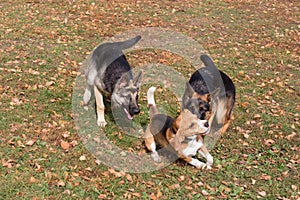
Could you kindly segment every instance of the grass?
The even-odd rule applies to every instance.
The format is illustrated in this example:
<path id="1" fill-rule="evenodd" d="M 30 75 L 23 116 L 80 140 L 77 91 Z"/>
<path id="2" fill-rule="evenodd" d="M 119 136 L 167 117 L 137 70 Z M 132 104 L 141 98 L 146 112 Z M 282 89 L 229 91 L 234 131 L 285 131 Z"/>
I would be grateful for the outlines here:
<path id="1" fill-rule="evenodd" d="M 105 2 L 81 1 L 71 2 L 49 1 L 24 1 L 18 0 L 13 2 L 2 1 L 0 5 L 0 60 L 0 199 L 171 199 L 253 199 L 257 198 L 270 199 L 299 199 L 299 112 L 300 108 L 299 101 L 299 1 L 243 1 L 233 2 L 225 0 L 217 1 L 167 1 L 158 3 L 152 2 Z M 104 39 L 134 28 L 159 27 L 181 32 L 199 42 L 210 54 L 218 67 L 232 78 L 237 88 L 237 99 L 234 111 L 235 119 L 225 136 L 220 139 L 211 152 L 215 161 L 212 171 L 198 170 L 180 161 L 175 162 L 162 169 L 146 173 L 125 173 L 116 171 L 104 163 L 98 163 L 84 143 L 84 138 L 90 134 L 88 129 L 85 134 L 80 135 L 76 128 L 75 116 L 72 105 L 76 77 L 89 53 Z M 157 63 L 168 66 L 179 72 L 187 79 L 193 72 L 194 68 L 180 56 L 161 50 L 145 49 L 127 53 L 128 61 L 137 68 L 149 63 Z M 116 126 L 108 107 L 107 114 L 108 124 L 104 135 L 114 144 L 127 151 L 144 152 L 145 148 L 140 139 L 127 135 Z M 165 89 L 161 83 L 157 95 L 158 105 L 171 116 L 177 116 L 180 104 L 172 93 L 172 85 Z M 145 97 L 147 89 L 153 83 L 143 85 L 140 96 L 142 114 L 135 119 L 145 127 L 149 121 Z M 91 131 L 100 134 L 99 128 L 92 125 Z M 94 123 L 94 113 L 90 111 L 90 123 Z M 70 146 L 64 149 L 61 141 L 67 142 Z"/>

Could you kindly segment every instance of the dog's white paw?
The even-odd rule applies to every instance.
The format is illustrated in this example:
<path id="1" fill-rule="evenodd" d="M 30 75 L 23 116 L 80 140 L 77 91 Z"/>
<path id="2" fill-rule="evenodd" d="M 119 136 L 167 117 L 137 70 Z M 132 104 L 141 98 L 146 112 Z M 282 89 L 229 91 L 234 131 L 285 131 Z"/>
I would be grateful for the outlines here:
<path id="1" fill-rule="evenodd" d="M 105 127 L 107 124 L 108 123 L 104 120 L 97 120 L 97 125 L 101 127 Z"/>
<path id="2" fill-rule="evenodd" d="M 151 155 L 152 158 L 155 162 L 160 163 L 161 161 L 161 159 L 157 152 L 152 152 Z"/>
<path id="3" fill-rule="evenodd" d="M 210 170 L 211 169 L 211 165 L 205 163 L 198 160 L 198 159 L 194 159 L 194 157 L 191 162 L 188 163 L 194 166 L 199 169 L 205 169 Z"/>
<path id="4" fill-rule="evenodd" d="M 202 162 L 197 159 L 193 158 L 191 162 L 188 163 L 194 166 L 197 168 L 204 169 L 202 168 L 206 167 L 206 164 Z"/>
<path id="5" fill-rule="evenodd" d="M 206 164 L 206 168 L 207 170 L 211 170 L 212 169 L 211 165 Z"/>

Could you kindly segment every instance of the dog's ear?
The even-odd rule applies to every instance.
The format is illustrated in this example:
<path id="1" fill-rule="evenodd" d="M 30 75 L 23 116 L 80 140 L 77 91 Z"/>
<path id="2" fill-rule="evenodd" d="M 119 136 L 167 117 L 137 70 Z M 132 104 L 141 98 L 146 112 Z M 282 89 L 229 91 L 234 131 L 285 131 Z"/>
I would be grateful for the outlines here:
<path id="1" fill-rule="evenodd" d="M 128 73 L 124 73 L 124 75 L 123 73 L 120 79 L 119 79 L 115 87 L 116 87 L 117 90 L 121 89 L 122 88 L 123 88 L 128 85 L 129 79 L 130 81 Z"/>
<path id="2" fill-rule="evenodd" d="M 186 84 L 185 90 L 185 94 L 190 97 L 194 94 L 195 91 L 194 90 L 188 81 Z"/>
<path id="3" fill-rule="evenodd" d="M 138 75 L 134 78 L 134 82 L 133 82 L 136 87 L 140 88 L 142 81 L 142 72 L 140 71 Z"/>
<path id="4" fill-rule="evenodd" d="M 193 95 L 194 94 L 194 90 L 193 89 L 189 83 L 190 82 L 187 82 L 185 87 L 185 91 L 183 97 L 183 105 L 186 105 L 189 100 Z"/>

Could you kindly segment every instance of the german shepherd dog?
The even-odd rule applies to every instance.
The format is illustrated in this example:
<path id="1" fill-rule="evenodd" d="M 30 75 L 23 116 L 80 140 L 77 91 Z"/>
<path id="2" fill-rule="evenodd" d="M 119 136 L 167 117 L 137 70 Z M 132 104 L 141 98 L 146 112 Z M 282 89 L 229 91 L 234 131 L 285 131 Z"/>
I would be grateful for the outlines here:
<path id="1" fill-rule="evenodd" d="M 211 79 L 217 79 L 211 73 L 209 77 L 210 80 L 204 79 L 202 75 L 204 71 L 200 70 L 209 70 L 216 69 L 215 65 L 209 56 L 205 55 L 201 55 L 200 59 L 201 59 L 205 66 L 206 67 L 200 69 L 193 73 L 189 81 L 186 85 L 186 89 L 183 98 L 182 109 L 189 109 L 192 113 L 197 115 L 199 119 L 208 119 L 214 117 L 210 112 L 211 94 L 209 93 L 209 89 L 208 84 L 214 84 L 214 81 Z M 230 78 L 222 71 L 219 70 L 215 73 L 219 72 L 223 83 L 221 86 L 223 86 L 224 84 L 225 94 L 222 98 L 218 98 L 217 103 L 216 111 L 215 113 L 218 124 L 221 125 L 221 136 L 225 133 L 229 126 L 233 118 L 232 111 L 234 106 L 236 93 L 234 84 Z M 212 93 L 217 93 L 218 88 Z M 212 94 L 213 97 L 217 94 Z"/>
<path id="2" fill-rule="evenodd" d="M 142 77 L 141 72 L 134 78 L 129 64 L 122 50 L 132 47 L 135 44 L 141 39 L 141 35 L 136 37 L 122 42 L 104 43 L 98 46 L 93 52 L 89 60 L 88 67 L 85 74 L 87 82 L 85 92 L 83 98 L 83 102 L 86 110 L 91 97 L 93 89 L 95 95 L 96 103 L 97 122 L 98 126 L 104 127 L 107 123 L 104 117 L 104 110 L 105 108 L 103 100 L 103 94 L 111 94 L 112 107 L 122 111 L 125 118 L 131 121 L 134 115 L 139 114 L 140 111 L 138 103 L 138 94 L 141 83 L 141 79 Z"/>
<path id="3" fill-rule="evenodd" d="M 184 160 L 188 163 L 198 168 L 206 168 L 210 169 L 213 163 L 213 157 L 209 153 L 203 142 L 203 137 L 210 132 L 209 123 L 207 120 L 201 120 L 195 115 L 186 109 L 181 112 L 179 116 L 175 119 L 169 116 L 163 114 L 159 114 L 158 110 L 155 103 L 154 95 L 155 87 L 150 87 L 147 93 L 147 98 L 150 116 L 150 123 L 145 132 L 144 138 L 147 149 L 151 152 L 151 156 L 155 162 L 161 162 L 161 159 L 156 150 L 156 142 L 161 146 L 167 149 L 169 152 L 174 153 L 180 158 Z M 193 157 L 198 151 L 207 161 L 207 163 L 204 163 Z"/>

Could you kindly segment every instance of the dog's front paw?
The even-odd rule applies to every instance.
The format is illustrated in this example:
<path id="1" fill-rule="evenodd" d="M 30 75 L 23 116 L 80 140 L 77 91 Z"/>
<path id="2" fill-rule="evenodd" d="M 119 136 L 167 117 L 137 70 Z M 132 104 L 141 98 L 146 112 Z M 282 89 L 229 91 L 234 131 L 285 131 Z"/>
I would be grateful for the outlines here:
<path id="1" fill-rule="evenodd" d="M 152 158 L 155 162 L 160 163 L 161 161 L 161 159 L 157 152 L 152 152 L 151 155 Z"/>
<path id="2" fill-rule="evenodd" d="M 212 168 L 212 166 L 207 164 L 206 163 L 206 168 L 207 170 L 211 170 Z"/>
<path id="3" fill-rule="evenodd" d="M 211 165 L 200 161 L 198 159 L 194 159 L 194 157 L 191 162 L 188 163 L 194 166 L 199 169 L 205 169 L 209 170 L 211 169 Z"/>
<path id="4" fill-rule="evenodd" d="M 104 120 L 97 120 L 97 125 L 101 127 L 105 127 L 107 124 L 108 123 Z"/>
<path id="5" fill-rule="evenodd" d="M 192 158 L 192 161 L 188 163 L 194 166 L 199 169 L 204 169 L 206 166 L 206 164 L 198 160 L 199 159 Z"/>

